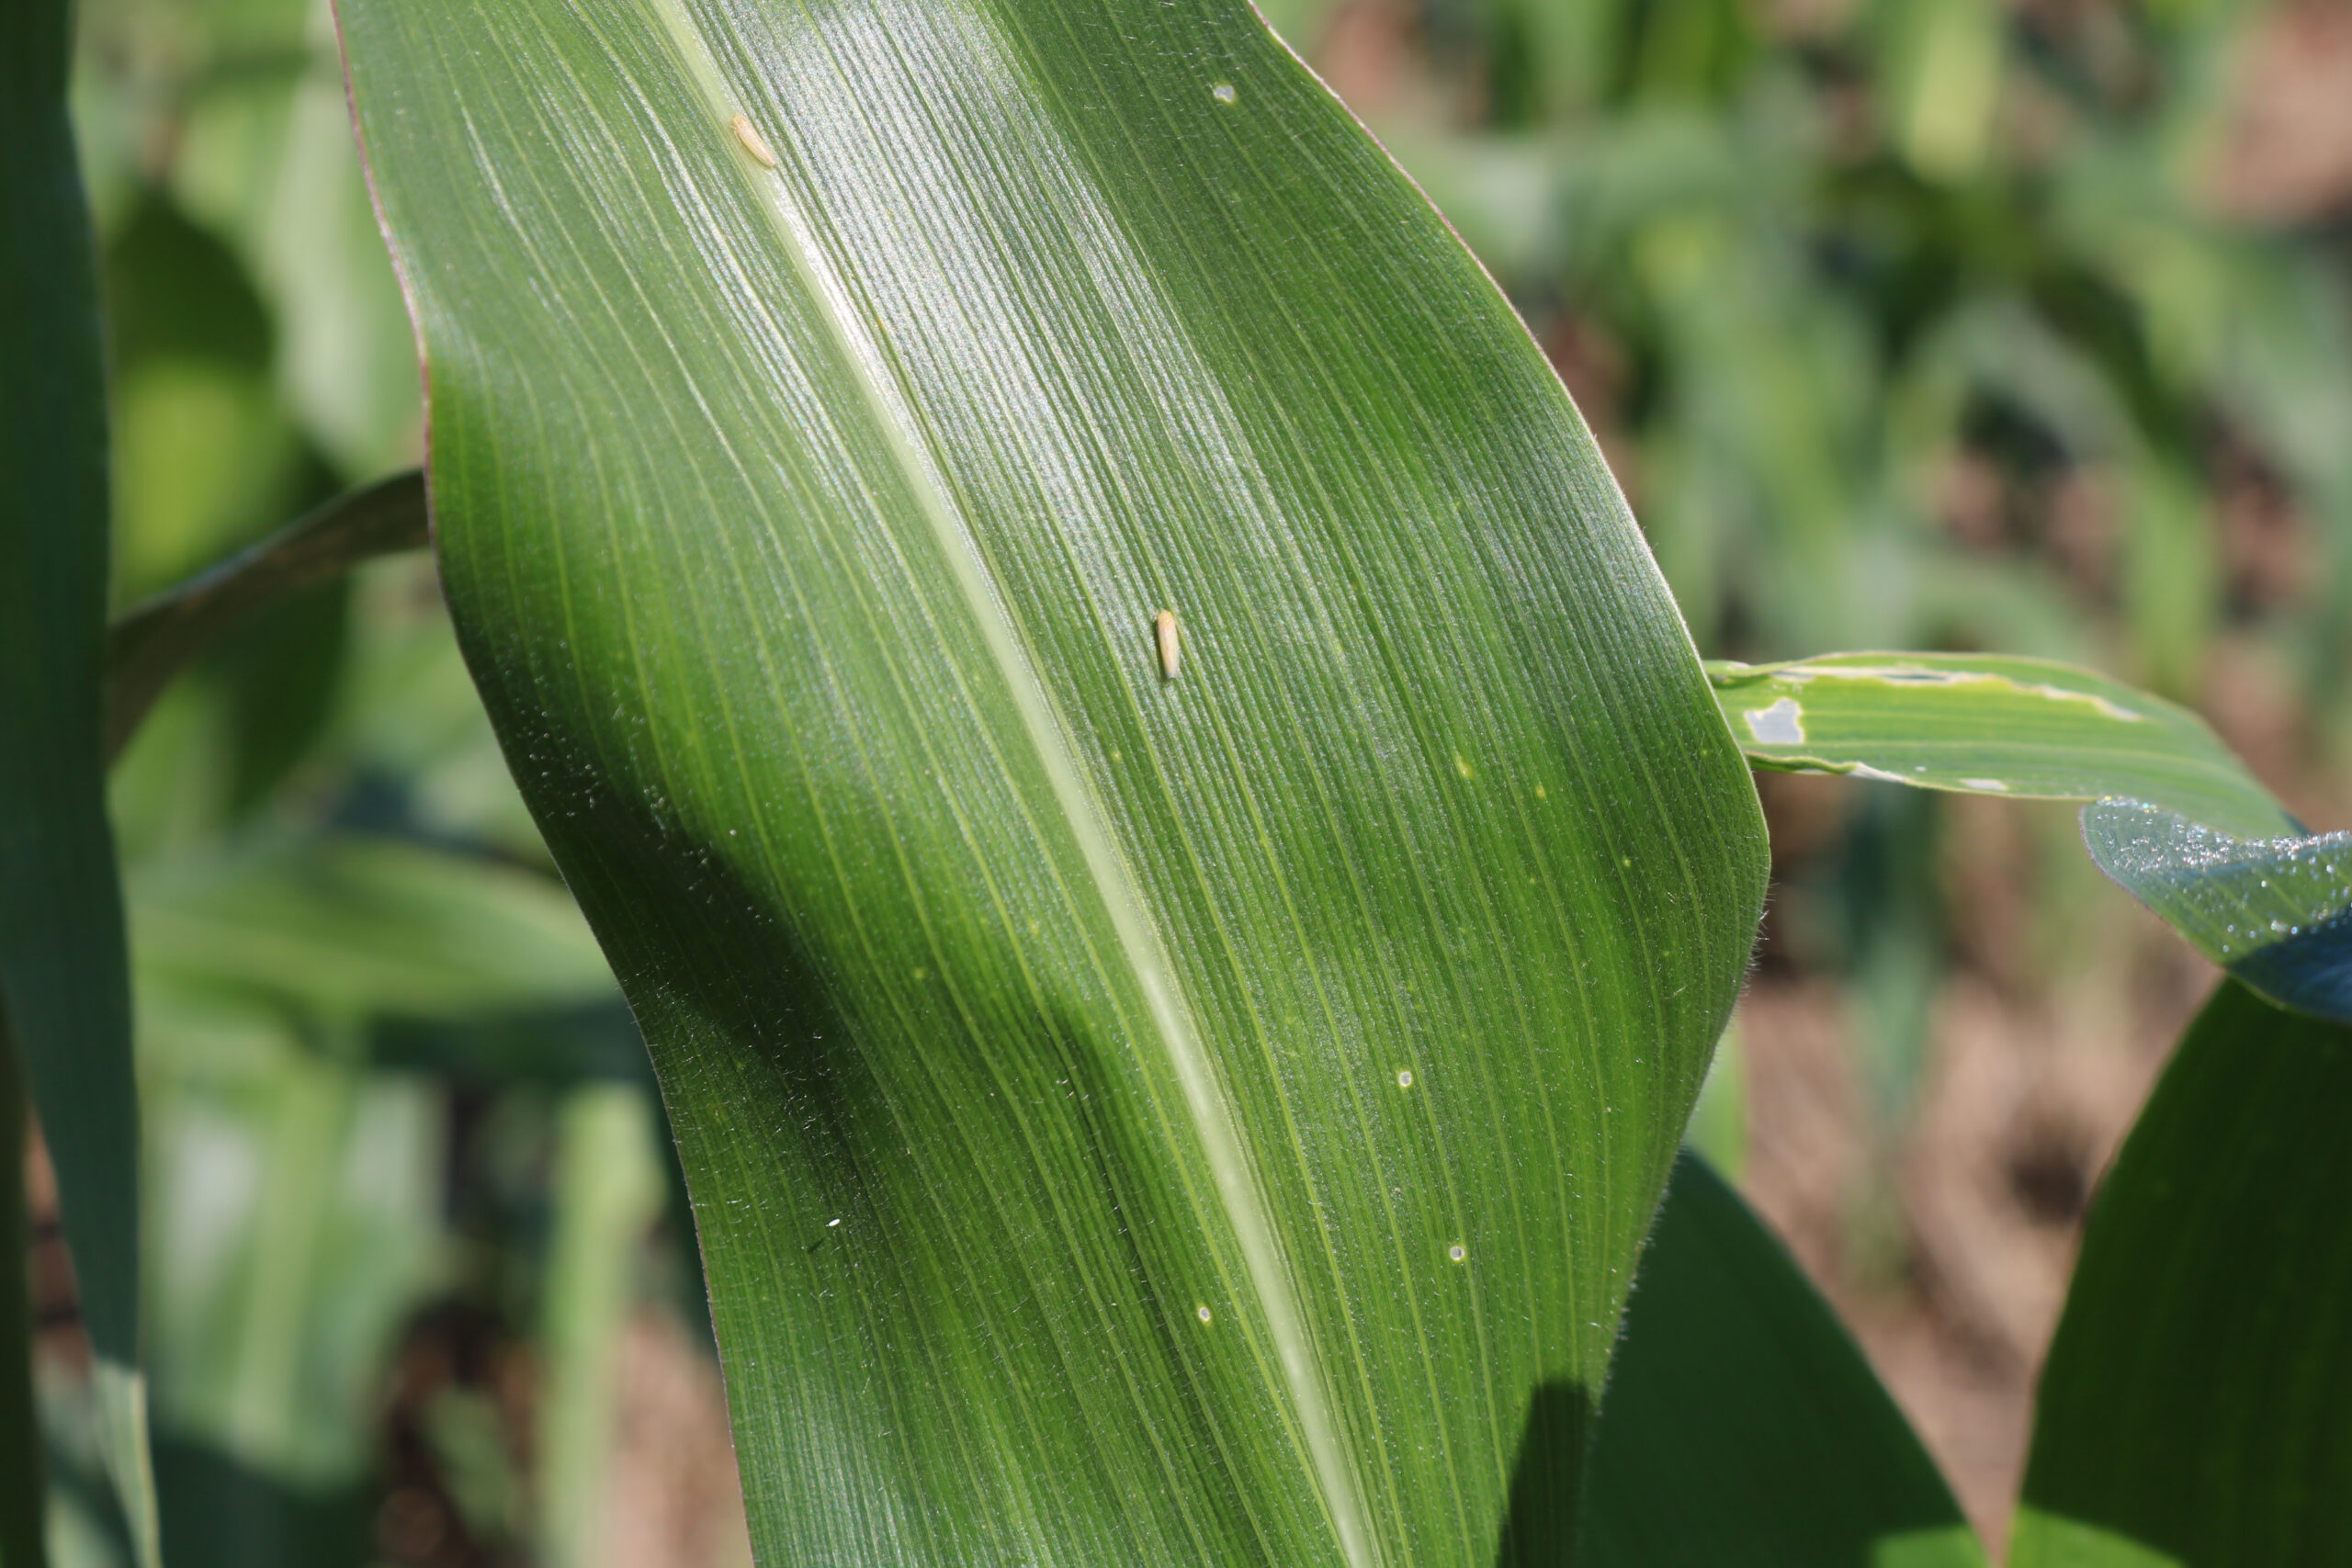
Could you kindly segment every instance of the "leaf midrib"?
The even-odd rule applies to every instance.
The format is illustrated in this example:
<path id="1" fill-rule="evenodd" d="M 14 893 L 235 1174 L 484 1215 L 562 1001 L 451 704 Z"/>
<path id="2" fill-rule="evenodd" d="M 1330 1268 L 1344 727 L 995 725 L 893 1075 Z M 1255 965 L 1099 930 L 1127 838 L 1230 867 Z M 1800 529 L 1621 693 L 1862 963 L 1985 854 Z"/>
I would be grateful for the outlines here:
<path id="1" fill-rule="evenodd" d="M 1350 1568 L 1376 1568 L 1381 1559 L 1340 1435 L 1317 1371 L 1317 1357 L 1214 1066 L 1136 884 L 1076 763 L 1029 657 L 967 538 L 976 536 L 941 484 L 905 388 L 885 368 L 890 359 L 846 304 L 850 292 L 795 202 L 782 168 L 766 169 L 733 145 L 727 126 L 740 107 L 683 0 L 641 0 L 672 41 L 679 62 L 706 102 L 712 134 L 729 140 L 729 164 L 744 175 L 810 299 L 978 628 L 1118 941 L 1120 955 L 1144 998 L 1156 1036 L 1182 1090 L 1185 1107 L 1272 1342 L 1325 1512 Z"/>

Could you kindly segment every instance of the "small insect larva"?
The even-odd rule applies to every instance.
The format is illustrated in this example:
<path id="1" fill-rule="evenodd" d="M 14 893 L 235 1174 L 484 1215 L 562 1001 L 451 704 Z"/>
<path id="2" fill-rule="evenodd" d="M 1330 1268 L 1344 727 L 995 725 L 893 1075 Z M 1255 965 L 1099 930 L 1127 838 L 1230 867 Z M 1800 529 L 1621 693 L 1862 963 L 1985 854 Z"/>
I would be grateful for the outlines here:
<path id="1" fill-rule="evenodd" d="M 1172 680 L 1178 675 L 1182 652 L 1178 620 L 1172 610 L 1162 610 L 1156 615 L 1154 624 L 1157 652 L 1163 678 Z"/>
<path id="2" fill-rule="evenodd" d="M 746 115 L 737 113 L 730 122 L 733 134 L 745 150 L 763 166 L 772 169 L 778 167 L 778 160 L 767 142 Z"/>

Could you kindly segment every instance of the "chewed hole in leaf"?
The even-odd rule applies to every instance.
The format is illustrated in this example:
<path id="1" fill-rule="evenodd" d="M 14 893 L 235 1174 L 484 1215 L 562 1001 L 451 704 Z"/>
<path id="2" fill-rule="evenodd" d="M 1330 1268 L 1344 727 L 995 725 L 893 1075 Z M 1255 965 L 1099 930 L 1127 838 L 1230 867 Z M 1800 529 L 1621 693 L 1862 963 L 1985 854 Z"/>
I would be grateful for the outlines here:
<path id="1" fill-rule="evenodd" d="M 1743 716 L 1754 740 L 1760 745 L 1799 745 L 1804 741 L 1802 707 L 1793 698 L 1782 697 L 1765 708 L 1747 711 Z"/>

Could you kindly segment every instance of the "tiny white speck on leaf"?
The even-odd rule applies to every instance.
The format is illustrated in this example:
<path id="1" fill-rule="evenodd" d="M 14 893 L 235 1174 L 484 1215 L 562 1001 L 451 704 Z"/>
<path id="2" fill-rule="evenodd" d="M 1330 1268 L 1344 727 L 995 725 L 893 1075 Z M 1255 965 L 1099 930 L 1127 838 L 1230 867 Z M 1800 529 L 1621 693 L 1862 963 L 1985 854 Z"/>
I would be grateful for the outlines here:
<path id="1" fill-rule="evenodd" d="M 1449 1259 L 1455 1263 L 1461 1263 L 1466 1260 L 1466 1247 L 1463 1245 L 1457 1243 L 1449 1247 L 1448 1252 Z"/>
<path id="2" fill-rule="evenodd" d="M 1219 103 L 1231 104 L 1237 100 L 1238 95 L 1237 90 L 1231 83 L 1218 83 L 1212 88 L 1212 95 Z"/>
<path id="3" fill-rule="evenodd" d="M 828 1222 L 827 1228 L 832 1228 L 838 1226 L 842 1222 L 840 1218 L 836 1218 Z"/>
<path id="4" fill-rule="evenodd" d="M 1473 778 L 1476 774 L 1473 766 L 1467 759 L 1458 753 L 1453 756 L 1453 764 L 1458 774 L 1465 780 Z"/>
<path id="5" fill-rule="evenodd" d="M 1213 1319 L 1213 1314 L 1211 1308 L 1205 1304 L 1196 1305 L 1196 1317 L 1204 1324 L 1209 1324 Z"/>
<path id="6" fill-rule="evenodd" d="M 1411 1089 L 1415 1080 L 1415 1076 L 1411 1069 L 1400 1069 L 1396 1075 L 1396 1084 L 1401 1089 Z"/>

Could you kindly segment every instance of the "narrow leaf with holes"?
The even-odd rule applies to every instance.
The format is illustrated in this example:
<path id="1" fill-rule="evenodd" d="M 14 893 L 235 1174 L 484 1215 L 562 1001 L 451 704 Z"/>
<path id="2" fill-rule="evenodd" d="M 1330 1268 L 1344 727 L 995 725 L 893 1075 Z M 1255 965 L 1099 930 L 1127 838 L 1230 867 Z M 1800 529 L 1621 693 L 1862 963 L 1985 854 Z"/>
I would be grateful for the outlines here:
<path id="1" fill-rule="evenodd" d="M 2284 1006 L 2352 1021 L 2352 834 L 2308 835 L 2194 713 L 2090 671 L 2049 661 L 1989 656 L 1862 653 L 1832 655 L 1779 665 L 1710 664 L 1709 674 L 1726 721 L 1755 767 L 1845 773 L 1925 788 L 1986 795 L 2082 800 L 2086 847 L 2101 869 L 2239 979 Z"/>

